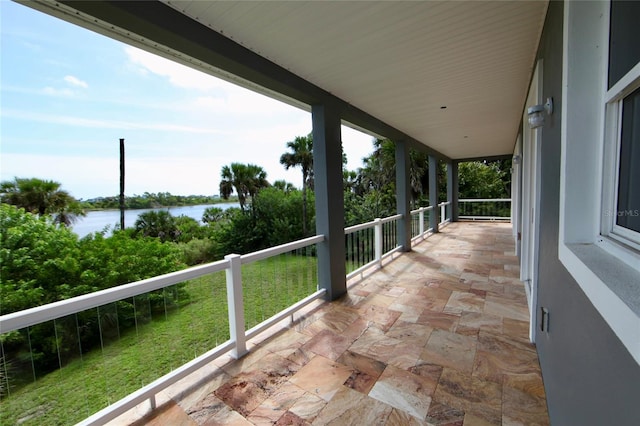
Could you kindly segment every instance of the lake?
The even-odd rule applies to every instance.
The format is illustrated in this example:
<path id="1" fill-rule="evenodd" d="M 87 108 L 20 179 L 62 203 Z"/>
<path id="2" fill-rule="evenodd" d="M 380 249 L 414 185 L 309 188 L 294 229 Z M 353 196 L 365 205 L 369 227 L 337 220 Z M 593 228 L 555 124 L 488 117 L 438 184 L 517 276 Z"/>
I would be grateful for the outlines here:
<path id="1" fill-rule="evenodd" d="M 72 227 L 73 232 L 77 234 L 81 238 L 93 232 L 101 231 L 108 225 L 112 231 L 120 221 L 120 210 L 100 210 L 87 212 L 87 216 L 78 218 L 78 220 Z M 138 216 L 142 213 L 150 211 L 168 211 L 174 216 L 179 216 L 184 215 L 195 219 L 201 221 L 205 209 L 212 207 L 217 207 L 225 210 L 231 207 L 239 207 L 238 203 L 219 203 L 215 204 L 173 207 L 169 207 L 150 209 L 145 209 L 125 210 L 125 228 L 133 227 Z"/>

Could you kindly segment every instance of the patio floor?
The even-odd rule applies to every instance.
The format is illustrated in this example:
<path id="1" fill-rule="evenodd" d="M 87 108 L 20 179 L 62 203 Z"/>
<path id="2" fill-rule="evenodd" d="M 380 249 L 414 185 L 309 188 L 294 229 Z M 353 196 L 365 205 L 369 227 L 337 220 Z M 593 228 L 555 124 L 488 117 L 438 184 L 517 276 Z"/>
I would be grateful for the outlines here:
<path id="1" fill-rule="evenodd" d="M 221 358 L 165 392 L 163 405 L 134 424 L 157 425 L 308 425 L 488 425 L 549 425 L 542 379 L 535 347 L 528 342 L 528 311 L 523 284 L 518 280 L 519 270 L 509 223 L 453 223 L 362 280 L 352 284 L 347 295 L 334 303 L 319 303 L 277 329 L 250 342 L 250 353 L 241 359 Z"/>

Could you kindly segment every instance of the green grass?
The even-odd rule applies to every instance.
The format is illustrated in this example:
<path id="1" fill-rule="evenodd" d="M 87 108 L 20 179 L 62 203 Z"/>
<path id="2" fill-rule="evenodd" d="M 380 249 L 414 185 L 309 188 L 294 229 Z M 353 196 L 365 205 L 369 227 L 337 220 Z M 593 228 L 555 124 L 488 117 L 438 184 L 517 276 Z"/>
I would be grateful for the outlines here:
<path id="1" fill-rule="evenodd" d="M 62 368 L 36 380 L 15 389 L 0 402 L 0 424 L 5 425 L 63 425 L 76 423 L 229 339 L 225 271 L 186 282 L 187 300 L 182 300 L 178 307 L 170 311 L 155 314 L 151 321 L 125 331 L 100 347 L 75 358 Z M 317 263 L 314 257 L 282 255 L 242 266 L 246 329 L 250 328 L 312 293 L 316 290 Z M 9 382 L 20 383 L 20 378 L 12 377 L 11 364 L 9 359 Z"/>

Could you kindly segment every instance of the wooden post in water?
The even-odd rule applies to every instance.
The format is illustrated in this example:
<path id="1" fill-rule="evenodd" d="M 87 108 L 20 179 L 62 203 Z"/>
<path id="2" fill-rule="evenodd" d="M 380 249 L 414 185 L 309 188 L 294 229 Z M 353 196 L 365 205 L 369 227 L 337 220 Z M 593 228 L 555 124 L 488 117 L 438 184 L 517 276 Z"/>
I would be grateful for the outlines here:
<path id="1" fill-rule="evenodd" d="M 119 197 L 120 217 L 120 229 L 123 230 L 125 229 L 125 197 L 124 193 L 125 187 L 125 157 L 124 138 L 120 138 L 120 193 Z"/>

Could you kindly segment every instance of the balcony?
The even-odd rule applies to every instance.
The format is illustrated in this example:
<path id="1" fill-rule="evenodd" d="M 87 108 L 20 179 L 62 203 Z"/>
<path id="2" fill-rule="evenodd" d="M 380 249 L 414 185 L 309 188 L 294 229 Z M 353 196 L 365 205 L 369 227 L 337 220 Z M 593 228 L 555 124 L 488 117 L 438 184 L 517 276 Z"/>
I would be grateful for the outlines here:
<path id="1" fill-rule="evenodd" d="M 238 360 L 226 355 L 211 361 L 157 395 L 155 410 L 146 401 L 114 420 L 111 424 L 194 424 L 297 424 L 478 425 L 549 425 L 543 384 L 536 349 L 528 340 L 528 307 L 514 250 L 510 224 L 494 222 L 451 223 L 438 233 L 415 245 L 412 252 L 399 255 L 379 270 L 352 275 L 348 294 L 333 303 L 313 302 L 287 320 L 247 341 L 248 354 Z"/>

